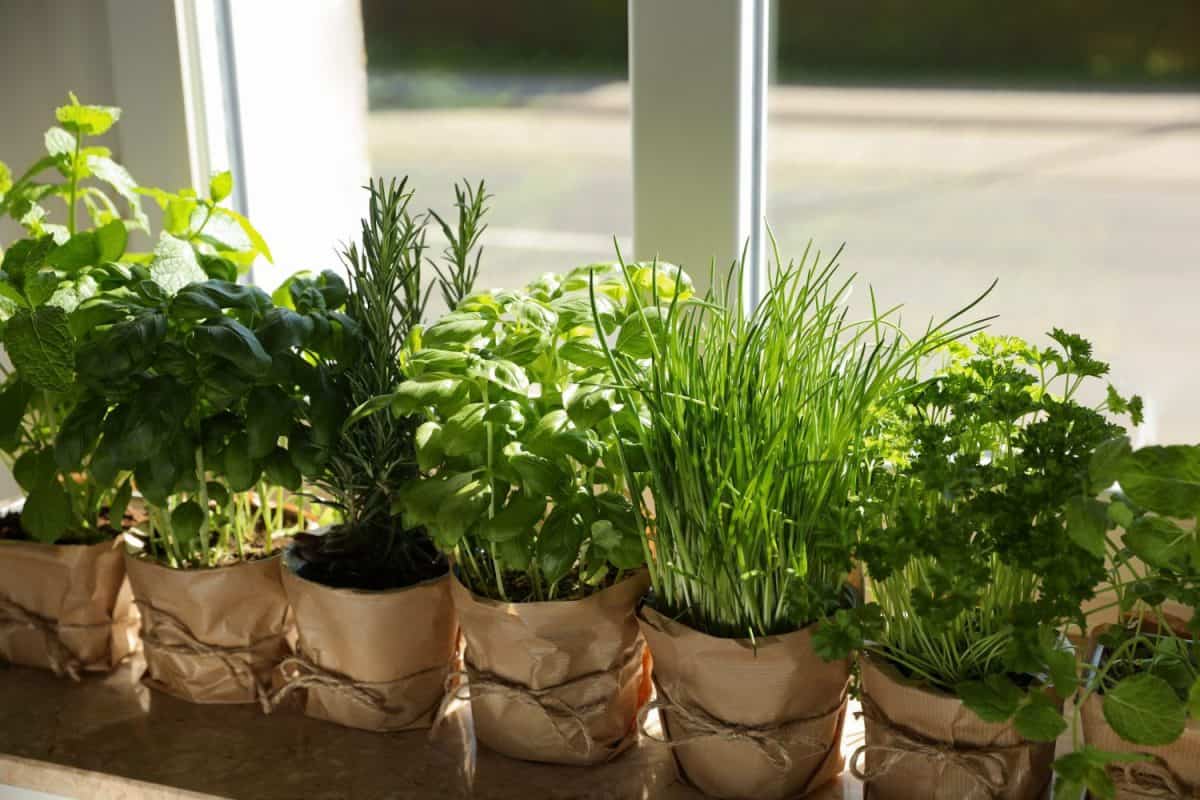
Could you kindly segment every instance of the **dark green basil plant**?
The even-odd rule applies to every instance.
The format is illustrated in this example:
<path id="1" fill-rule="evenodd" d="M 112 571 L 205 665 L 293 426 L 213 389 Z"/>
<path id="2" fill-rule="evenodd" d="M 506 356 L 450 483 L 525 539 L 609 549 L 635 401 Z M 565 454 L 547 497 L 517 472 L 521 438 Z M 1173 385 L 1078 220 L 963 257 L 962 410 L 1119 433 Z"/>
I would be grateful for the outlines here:
<path id="1" fill-rule="evenodd" d="M 44 542 L 90 542 L 112 534 L 119 526 L 130 495 L 129 483 L 107 473 L 96 479 L 74 446 L 55 447 L 61 428 L 82 418 L 78 409 L 88 391 L 75 375 L 77 348 L 93 323 L 96 307 L 110 299 L 118 303 L 146 279 L 172 294 L 188 281 L 216 278 L 232 281 L 257 254 L 270 255 L 260 237 L 246 219 L 219 204 L 233 189 L 228 172 L 213 177 L 209 196 L 202 198 L 189 190 L 173 195 L 141 188 L 106 148 L 92 142 L 110 130 L 121 114 L 118 108 L 80 104 L 71 94 L 70 103 L 56 110 L 57 123 L 44 134 L 47 154 L 18 176 L 0 162 L 0 214 L 12 217 L 24 230 L 24 237 L 6 245 L 0 265 L 0 337 L 11 363 L 0 386 L 0 448 L 27 498 L 20 519 L 24 534 Z M 173 204 L 164 215 L 165 230 L 153 254 L 130 251 L 130 233 L 151 231 L 140 201 L 143 192 Z M 85 369 L 99 370 L 103 366 L 86 362 L 86 354 L 81 362 Z"/>
<path id="2" fill-rule="evenodd" d="M 645 563 L 643 539 L 620 464 L 622 438 L 627 459 L 635 457 L 637 447 L 628 431 L 639 408 L 619 402 L 600 337 L 608 337 L 616 349 L 642 359 L 649 357 L 654 307 L 641 315 L 631 292 L 646 288 L 641 304 L 668 303 L 692 295 L 691 280 L 677 267 L 639 264 L 631 267 L 632 279 L 628 284 L 619 265 L 582 266 L 564 276 L 547 274 L 522 289 L 470 294 L 416 339 L 404 365 L 409 377 L 388 400 L 395 416 L 422 414 L 428 419 L 415 431 L 417 459 L 424 476 L 408 485 L 397 498 L 408 524 L 426 526 L 437 546 L 453 558 L 461 579 L 476 594 L 508 601 L 572 600 L 613 584 Z M 596 325 L 589 293 L 589 278 L 596 279 Z M 648 282 L 656 275 L 659 289 L 651 300 Z"/>

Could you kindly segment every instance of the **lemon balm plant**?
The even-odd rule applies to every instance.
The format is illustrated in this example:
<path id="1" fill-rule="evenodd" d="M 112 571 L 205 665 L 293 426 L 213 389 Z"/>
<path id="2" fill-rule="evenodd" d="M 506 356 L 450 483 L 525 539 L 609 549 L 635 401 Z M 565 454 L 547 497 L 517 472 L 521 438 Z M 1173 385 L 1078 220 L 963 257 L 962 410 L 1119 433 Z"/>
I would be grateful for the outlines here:
<path id="1" fill-rule="evenodd" d="M 640 531 L 618 455 L 623 435 L 630 449 L 639 405 L 618 400 L 601 342 L 609 338 L 637 364 L 649 354 L 657 304 L 685 300 L 691 295 L 690 278 L 676 267 L 660 265 L 655 296 L 646 292 L 654 266 L 635 265 L 628 285 L 612 266 L 580 268 L 564 276 L 547 274 L 523 289 L 471 294 L 422 334 L 420 348 L 410 355 L 410 376 L 391 399 L 394 412 L 407 415 L 424 412 L 429 418 L 416 432 L 418 459 L 428 476 L 406 488 L 399 500 L 407 518 L 430 529 L 437 546 L 454 555 L 462 580 L 477 594 L 502 600 L 535 601 L 578 598 L 613 583 L 645 562 Z M 598 271 L 595 319 L 589 296 L 589 277 Z"/>

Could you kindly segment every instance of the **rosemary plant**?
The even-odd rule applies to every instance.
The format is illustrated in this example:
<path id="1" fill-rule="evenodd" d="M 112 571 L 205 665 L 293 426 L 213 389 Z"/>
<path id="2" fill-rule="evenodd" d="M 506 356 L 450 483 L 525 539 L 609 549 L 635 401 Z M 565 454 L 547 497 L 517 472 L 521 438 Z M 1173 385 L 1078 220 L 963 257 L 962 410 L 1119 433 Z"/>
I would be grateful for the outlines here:
<path id="1" fill-rule="evenodd" d="M 459 212 L 457 228 L 441 223 L 449 243 L 443 265 L 437 266 L 427 255 L 428 216 L 410 211 L 413 195 L 406 180 L 370 183 L 368 214 L 362 221 L 360 242 L 347 245 L 341 257 L 348 274 L 347 316 L 357 325 L 362 347 L 354 363 L 328 366 L 325 394 L 311 397 L 312 459 L 305 472 L 310 482 L 343 517 L 343 524 L 324 537 L 298 536 L 298 548 L 312 566 L 311 576 L 330 584 L 382 589 L 416 582 L 443 572 L 446 566 L 421 527 L 406 528 L 392 505 L 401 488 L 419 476 L 414 437 L 421 420 L 414 416 L 373 413 L 407 376 L 403 354 L 420 340 L 420 328 L 433 285 L 425 280 L 424 267 L 434 265 L 438 285 L 446 301 L 457 303 L 470 289 L 479 268 L 478 243 L 488 196 L 482 181 L 477 188 L 456 189 Z"/>
<path id="2" fill-rule="evenodd" d="M 637 452 L 649 462 L 644 474 L 623 463 L 635 497 L 652 494 L 654 511 L 642 523 L 653 530 L 645 544 L 657 607 L 698 629 L 719 636 L 754 637 L 791 631 L 822 618 L 847 602 L 846 584 L 859 518 L 856 499 L 865 488 L 860 449 L 878 408 L 889 402 L 900 378 L 910 376 L 922 355 L 978 328 L 979 322 L 958 323 L 975 302 L 911 340 L 896 328 L 897 309 L 881 312 L 874 306 L 865 321 L 851 321 L 846 303 L 853 278 L 839 275 L 836 254 L 826 262 L 807 249 L 799 263 L 783 264 L 776 251 L 768 292 L 756 310 L 745 312 L 738 301 L 742 264 L 700 302 L 675 303 L 655 324 L 661 326 L 647 373 L 614 348 L 607 354 L 624 392 L 643 401 L 647 412 L 637 418 Z"/>

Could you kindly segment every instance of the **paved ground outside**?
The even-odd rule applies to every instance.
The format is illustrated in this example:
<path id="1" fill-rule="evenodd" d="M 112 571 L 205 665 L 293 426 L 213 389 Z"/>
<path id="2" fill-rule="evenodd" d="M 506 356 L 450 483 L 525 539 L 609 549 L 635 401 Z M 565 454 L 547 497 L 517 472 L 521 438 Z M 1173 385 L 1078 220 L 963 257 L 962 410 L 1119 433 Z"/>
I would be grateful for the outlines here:
<path id="1" fill-rule="evenodd" d="M 1035 338 L 1055 324 L 1092 337 L 1101 357 L 1113 362 L 1117 386 L 1146 394 L 1149 412 L 1143 440 L 1200 442 L 1200 240 L 1200 95 L 776 87 L 770 100 L 768 217 L 786 253 L 798 254 L 809 239 L 828 252 L 846 242 L 842 263 L 875 287 L 883 303 L 905 303 L 905 320 L 913 326 L 958 307 L 1000 277 L 985 311 L 1001 315 L 993 329 Z M 518 285 L 544 271 L 612 258 L 612 236 L 627 245 L 632 229 L 628 87 L 618 82 L 554 86 L 544 92 L 528 91 L 506 107 L 375 111 L 370 122 L 373 167 L 381 174 L 410 174 L 425 201 L 445 208 L 455 177 L 485 177 L 496 196 L 485 258 L 486 285 Z"/>

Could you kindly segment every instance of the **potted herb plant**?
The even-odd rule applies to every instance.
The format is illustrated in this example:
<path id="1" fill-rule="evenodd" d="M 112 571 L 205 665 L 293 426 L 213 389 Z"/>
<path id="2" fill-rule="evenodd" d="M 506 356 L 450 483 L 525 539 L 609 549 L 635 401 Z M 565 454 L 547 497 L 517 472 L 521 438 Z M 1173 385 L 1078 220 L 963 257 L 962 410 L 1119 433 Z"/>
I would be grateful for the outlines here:
<path id="1" fill-rule="evenodd" d="M 289 650 L 290 614 L 279 576 L 277 537 L 301 522 L 279 502 L 280 491 L 299 491 L 301 475 L 283 442 L 308 388 L 296 366 L 307 353 L 341 352 L 353 346 L 353 334 L 330 307 L 281 314 L 263 291 L 209 275 L 236 275 L 236 264 L 224 258 L 224 235 L 208 225 L 228 214 L 219 204 L 230 189 L 225 176 L 215 177 L 208 196 L 158 194 L 168 206 L 183 205 L 189 227 L 177 236 L 163 232 L 148 264 L 133 266 L 128 287 L 84 300 L 74 313 L 75 367 L 81 398 L 60 427 L 55 450 L 84 465 L 95 482 L 136 487 L 145 501 L 148 518 L 141 531 L 141 550 L 127 553 L 125 561 L 141 620 L 150 685 L 196 702 L 248 702 L 264 700 L 271 672 Z M 254 230 L 235 217 L 236 229 Z"/>
<path id="2" fill-rule="evenodd" d="M 419 337 L 429 289 L 422 273 L 429 262 L 425 242 L 428 217 L 409 213 L 413 195 L 405 182 L 379 183 L 371 184 L 369 211 L 362 224 L 361 242 L 347 248 L 342 256 L 349 278 L 345 318 L 359 332 L 360 346 L 353 359 L 319 358 L 311 363 L 313 387 L 303 413 L 288 437 L 305 473 L 324 501 L 342 514 L 342 524 L 297 537 L 285 560 L 284 584 L 298 624 L 298 653 L 282 665 L 286 683 L 276 695 L 276 703 L 294 689 L 306 689 L 305 713 L 345 725 L 372 730 L 404 730 L 429 726 L 441 701 L 448 672 L 453 671 L 458 638 L 445 561 L 419 526 L 401 519 L 393 502 L 405 485 L 417 477 L 417 429 L 421 420 L 410 414 L 375 413 L 412 369 L 401 356 Z M 450 243 L 444 267 L 436 267 L 444 301 L 453 305 L 471 286 L 478 269 L 487 196 L 483 183 L 458 189 L 458 225 L 441 224 Z M 283 289 L 297 310 L 309 305 L 311 290 L 299 279 Z"/>
<path id="3" fill-rule="evenodd" d="M 634 497 L 652 496 L 653 508 L 638 508 L 653 589 L 638 618 L 653 655 L 661 723 L 683 777 L 708 795 L 727 798 L 782 798 L 803 795 L 841 772 L 840 740 L 851 668 L 845 655 L 826 662 L 813 639 L 818 623 L 853 603 L 851 554 L 858 528 L 857 500 L 868 476 L 861 467 L 861 444 L 900 377 L 909 375 L 923 354 L 975 327 L 956 324 L 957 314 L 914 341 L 893 333 L 895 312 L 871 313 L 863 323 L 851 322 L 846 302 L 851 282 L 839 276 L 835 257 L 824 263 L 807 252 L 799 264 L 775 262 L 766 295 L 752 312 L 740 303 L 740 268 L 709 291 L 701 304 L 675 303 L 662 313 L 648 308 L 643 320 L 663 333 L 649 340 L 650 369 L 643 375 L 616 346 L 607 351 L 625 402 L 645 404 L 621 460 Z"/>
<path id="4" fill-rule="evenodd" d="M 7 245 L 0 268 L 0 336 L 11 363 L 0 387 L 0 449 L 26 495 L 22 505 L 9 507 L 0 540 L 0 658 L 78 676 L 81 671 L 108 671 L 136 646 L 137 619 L 129 598 L 118 535 L 122 528 L 145 517 L 126 474 L 94 475 L 75 444 L 80 431 L 67 428 L 81 418 L 85 392 L 75 379 L 75 352 L 78 336 L 89 324 L 82 304 L 125 293 L 148 255 L 128 251 L 130 232 L 150 232 L 137 184 L 106 148 L 94 142 L 117 122 L 120 109 L 80 104 L 72 94 L 69 104 L 56 109 L 58 125 L 45 132 L 46 155 L 18 177 L 0 162 L 0 215 L 12 216 L 24 229 L 25 237 Z M 184 243 L 211 269 L 235 268 L 224 256 L 242 258 L 255 252 L 193 240 Z M 214 179 L 217 186 L 230 183 L 228 173 Z M 60 218 L 55 207 L 61 201 L 66 211 Z"/>
<path id="5" fill-rule="evenodd" d="M 587 765 L 611 758 L 635 741 L 637 712 L 649 696 L 649 665 L 634 614 L 646 584 L 642 538 L 620 461 L 621 438 L 630 431 L 640 405 L 619 403 L 601 343 L 608 337 L 637 365 L 649 354 L 654 328 L 645 324 L 638 305 L 687 300 L 692 282 L 679 268 L 662 265 L 654 297 L 635 298 L 639 281 L 650 280 L 651 266 L 637 265 L 629 285 L 614 266 L 583 267 L 563 276 L 546 274 L 522 290 L 471 294 L 423 333 L 420 348 L 411 355 L 410 376 L 394 394 L 393 409 L 402 415 L 423 411 L 429 418 L 416 432 L 417 456 L 425 477 L 409 485 L 399 497 L 407 521 L 424 525 L 455 566 L 451 589 L 465 640 L 465 682 L 457 691 L 470 699 L 476 735 L 489 748 L 518 759 Z M 596 272 L 595 312 L 588 281 Z"/>
<path id="6" fill-rule="evenodd" d="M 1200 547 L 1194 522 L 1200 509 L 1200 446 L 1172 445 L 1131 448 L 1127 438 L 1116 438 L 1097 448 L 1090 461 L 1088 486 L 1093 496 L 1080 499 L 1072 531 L 1077 550 L 1095 558 L 1104 557 L 1109 571 L 1101 593 L 1106 605 L 1114 605 L 1120 615 L 1116 623 L 1096 630 L 1097 647 L 1073 712 L 1075 750 L 1055 764 L 1064 796 L 1077 797 L 1085 787 L 1096 798 L 1189 797 L 1200 792 L 1200 618 L 1195 611 L 1200 600 Z"/>
<path id="7" fill-rule="evenodd" d="M 930 380 L 915 382 L 900 397 L 880 442 L 886 459 L 873 480 L 871 508 L 877 513 L 863 536 L 859 554 L 865 564 L 872 605 L 836 617 L 824 633 L 830 643 L 865 635 L 861 666 L 866 738 L 849 765 L 878 798 L 1041 798 L 1050 784 L 1056 738 L 1067 729 L 1060 705 L 1077 687 L 1077 658 L 1064 634 L 1069 623 L 1082 623 L 1080 609 L 1104 575 L 1103 559 L 1073 547 L 1071 525 L 1092 450 L 1122 430 L 1105 413 L 1131 411 L 1135 424 L 1140 418 L 1140 400 L 1126 401 L 1109 385 L 1106 399 L 1094 408 L 1080 402 L 1109 370 L 1081 337 L 1054 329 L 1052 346 L 1040 348 L 1013 337 L 975 336 L 971 346 L 954 342 L 945 368 Z"/>

